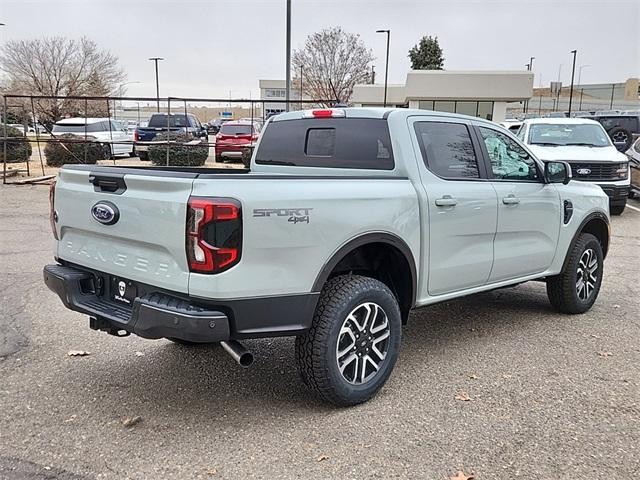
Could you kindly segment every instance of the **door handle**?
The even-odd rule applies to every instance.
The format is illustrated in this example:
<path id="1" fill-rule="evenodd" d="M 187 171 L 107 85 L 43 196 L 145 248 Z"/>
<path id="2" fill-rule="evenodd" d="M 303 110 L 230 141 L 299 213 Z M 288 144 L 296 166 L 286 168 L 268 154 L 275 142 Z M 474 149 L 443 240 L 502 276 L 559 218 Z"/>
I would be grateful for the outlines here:
<path id="1" fill-rule="evenodd" d="M 502 200 L 503 204 L 508 205 L 515 205 L 520 203 L 520 199 L 512 194 L 502 198 Z"/>
<path id="2" fill-rule="evenodd" d="M 453 206 L 457 205 L 457 200 L 453 198 L 449 195 L 445 195 L 441 198 L 439 198 L 435 200 L 435 204 L 438 206 Z"/>

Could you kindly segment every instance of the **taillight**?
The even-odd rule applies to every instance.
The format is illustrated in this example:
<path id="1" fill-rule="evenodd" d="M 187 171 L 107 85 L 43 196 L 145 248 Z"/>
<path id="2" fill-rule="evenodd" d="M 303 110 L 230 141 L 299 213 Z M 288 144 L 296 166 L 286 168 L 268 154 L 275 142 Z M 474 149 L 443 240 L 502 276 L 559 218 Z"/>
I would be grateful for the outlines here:
<path id="1" fill-rule="evenodd" d="M 139 134 L 137 130 L 134 130 L 134 141 L 139 141 Z"/>
<path id="2" fill-rule="evenodd" d="M 236 199 L 222 198 L 190 197 L 188 202 L 186 232 L 186 250 L 190 271 L 194 272 L 211 274 L 221 272 L 230 268 L 239 262 L 241 256 L 242 242 L 242 219 L 240 203 Z"/>
<path id="3" fill-rule="evenodd" d="M 59 240 L 58 236 L 56 226 L 57 221 L 58 223 L 58 215 L 55 209 L 55 191 L 56 181 L 54 180 L 51 185 L 49 191 L 50 216 L 50 223 L 52 230 L 53 235 L 56 240 Z"/>

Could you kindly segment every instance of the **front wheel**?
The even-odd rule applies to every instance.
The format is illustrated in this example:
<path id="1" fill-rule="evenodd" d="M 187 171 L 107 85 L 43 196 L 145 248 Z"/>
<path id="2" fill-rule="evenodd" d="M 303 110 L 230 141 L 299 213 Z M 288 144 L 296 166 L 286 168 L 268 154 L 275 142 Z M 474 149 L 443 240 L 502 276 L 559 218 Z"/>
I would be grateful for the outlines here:
<path id="1" fill-rule="evenodd" d="M 578 238 L 570 253 L 566 267 L 561 274 L 547 279 L 547 294 L 551 303 L 556 310 L 563 313 L 573 314 L 584 313 L 590 309 L 598 296 L 603 276 L 603 255 L 602 246 L 594 235 L 583 233 Z"/>
<path id="2" fill-rule="evenodd" d="M 398 357 L 401 335 L 401 317 L 397 300 L 387 286 L 380 281 L 367 277 L 351 275 L 346 275 L 332 278 L 322 290 L 310 329 L 303 335 L 297 337 L 295 345 L 298 366 L 303 382 L 324 400 L 339 406 L 351 406 L 367 401 L 377 393 L 389 377 Z"/>

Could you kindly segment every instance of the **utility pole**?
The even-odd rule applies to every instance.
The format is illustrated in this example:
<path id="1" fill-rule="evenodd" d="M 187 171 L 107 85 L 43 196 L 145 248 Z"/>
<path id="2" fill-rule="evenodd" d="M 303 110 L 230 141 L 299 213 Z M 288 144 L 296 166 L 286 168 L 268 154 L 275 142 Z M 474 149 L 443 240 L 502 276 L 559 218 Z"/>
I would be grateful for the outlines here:
<path id="1" fill-rule="evenodd" d="M 376 31 L 376 33 L 386 33 L 387 37 L 386 52 L 385 75 L 384 90 L 384 95 L 383 106 L 386 107 L 387 105 L 387 100 L 388 78 L 389 52 L 390 38 L 390 29 L 381 29 Z"/>
<path id="2" fill-rule="evenodd" d="M 286 101 L 286 110 L 288 113 L 290 106 L 290 98 L 291 76 L 291 0 L 286 0 L 286 81 L 285 97 Z"/>
<path id="3" fill-rule="evenodd" d="M 157 111 L 159 114 L 160 110 L 160 105 L 159 84 L 158 65 L 158 61 L 161 61 L 165 59 L 161 57 L 153 57 L 148 59 L 151 61 L 154 61 L 155 65 L 156 90 L 157 106 Z"/>
<path id="4" fill-rule="evenodd" d="M 574 85 L 575 65 L 576 61 L 577 50 L 573 50 L 569 53 L 572 53 L 573 55 L 572 72 L 571 79 L 570 94 L 568 112 L 568 116 L 571 117 L 572 103 L 572 101 Z"/>

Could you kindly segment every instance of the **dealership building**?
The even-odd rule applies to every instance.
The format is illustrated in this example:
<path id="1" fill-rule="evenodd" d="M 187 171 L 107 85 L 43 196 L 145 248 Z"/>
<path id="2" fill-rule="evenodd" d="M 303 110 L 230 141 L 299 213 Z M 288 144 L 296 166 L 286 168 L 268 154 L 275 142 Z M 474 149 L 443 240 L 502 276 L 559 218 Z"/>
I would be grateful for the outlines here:
<path id="1" fill-rule="evenodd" d="M 508 103 L 525 101 L 531 99 L 533 92 L 533 73 L 528 71 L 458 71 L 436 70 L 412 70 L 407 73 L 405 85 L 391 84 L 387 86 L 387 106 L 432 110 L 475 116 L 498 122 L 505 120 Z M 384 84 L 360 84 L 355 86 L 351 100 L 354 106 L 373 107 L 383 106 L 384 98 Z"/>

